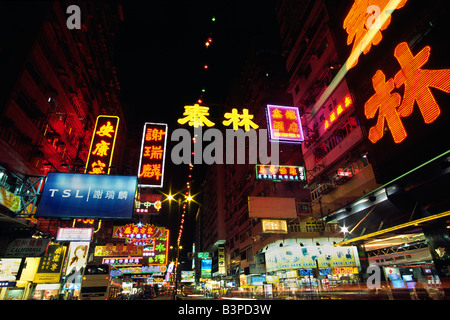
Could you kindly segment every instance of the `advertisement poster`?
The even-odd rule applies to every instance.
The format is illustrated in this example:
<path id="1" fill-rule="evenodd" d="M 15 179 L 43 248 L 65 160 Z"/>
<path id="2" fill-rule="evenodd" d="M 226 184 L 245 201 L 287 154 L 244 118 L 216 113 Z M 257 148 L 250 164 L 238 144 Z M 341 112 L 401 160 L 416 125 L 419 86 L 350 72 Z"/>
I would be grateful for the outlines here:
<path id="1" fill-rule="evenodd" d="M 67 267 L 65 271 L 66 279 L 66 283 L 75 284 L 81 284 L 81 280 L 85 266 L 87 262 L 87 256 L 89 248 L 90 242 L 71 242 L 69 248 L 68 252 Z"/>
<path id="2" fill-rule="evenodd" d="M 354 255 L 354 247 L 313 246 L 306 246 L 302 247 L 298 246 L 289 246 L 285 247 L 282 247 L 266 252 L 266 268 L 267 272 L 282 270 L 297 269 L 308 269 L 317 267 L 322 268 L 348 266 L 356 266 Z"/>
<path id="3" fill-rule="evenodd" d="M 59 282 L 61 274 L 63 264 L 66 252 L 67 247 L 60 245 L 49 245 L 46 255 L 41 259 L 34 279 L 34 283 L 52 283 Z"/>

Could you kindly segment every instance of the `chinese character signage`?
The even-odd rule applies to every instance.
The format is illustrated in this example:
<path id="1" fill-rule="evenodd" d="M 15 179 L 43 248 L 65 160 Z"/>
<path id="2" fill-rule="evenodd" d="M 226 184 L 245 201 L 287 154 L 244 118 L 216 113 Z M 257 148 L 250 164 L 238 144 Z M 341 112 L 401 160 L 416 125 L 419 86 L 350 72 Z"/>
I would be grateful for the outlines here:
<path id="1" fill-rule="evenodd" d="M 262 232 L 265 233 L 281 233 L 286 234 L 288 233 L 287 224 L 286 220 L 268 219 L 261 219 L 262 227 Z"/>
<path id="2" fill-rule="evenodd" d="M 325 120 L 324 125 L 324 130 L 328 130 L 344 112 L 348 110 L 353 103 L 350 94 L 347 94 L 340 102 L 331 112 Z"/>
<path id="3" fill-rule="evenodd" d="M 347 33 L 347 46 L 353 43 L 350 57 L 347 63 L 347 69 L 353 68 L 358 62 L 358 58 L 361 53 L 367 54 L 371 49 L 371 45 L 378 45 L 383 38 L 382 31 L 388 28 L 391 21 L 391 15 L 395 10 L 400 9 L 406 4 L 407 0 L 398 0 L 394 1 L 380 0 L 355 0 L 343 23 L 343 27 Z"/>
<path id="4" fill-rule="evenodd" d="M 273 105 L 267 105 L 267 110 L 266 108 L 270 142 L 271 141 L 277 141 L 287 143 L 296 143 L 301 144 L 304 139 L 298 107 L 281 106 Z"/>
<path id="5" fill-rule="evenodd" d="M 66 247 L 61 245 L 49 245 L 46 254 L 41 259 L 34 278 L 34 283 L 52 283 L 59 282 L 66 251 Z"/>
<path id="6" fill-rule="evenodd" d="M 137 186 L 137 178 L 133 176 L 96 175 L 64 173 L 48 173 L 37 212 L 36 217 L 84 218 L 115 218 L 130 219 L 132 216 Z"/>
<path id="7" fill-rule="evenodd" d="M 447 20 L 440 14 L 449 10 L 448 2 L 440 2 L 431 6 L 421 2 L 400 0 L 394 1 L 355 1 L 347 15 L 335 24 L 340 24 L 341 30 L 336 29 L 337 45 L 341 58 L 347 57 L 350 50 L 363 52 L 346 75 L 347 84 L 352 95 L 353 105 L 365 140 L 369 158 L 375 174 L 377 183 L 384 184 L 408 172 L 433 159 L 444 156 L 450 148 L 450 139 L 448 139 L 448 129 L 450 125 L 450 109 L 445 106 L 450 105 L 450 44 L 442 40 L 448 37 L 449 30 Z M 428 26 L 423 30 L 415 33 L 411 31 L 411 24 Z M 395 7 L 389 12 L 386 8 L 387 2 Z M 368 44 L 365 52 L 360 46 L 364 43 Z M 384 20 L 382 15 L 391 15 Z M 341 25 L 345 19 L 345 28 Z M 368 37 L 371 32 L 375 37 Z"/>
<path id="8" fill-rule="evenodd" d="M 163 186 L 165 156 L 167 136 L 167 124 L 155 123 L 145 123 L 143 133 L 140 156 L 138 177 L 139 175 L 139 185 L 142 187 L 157 187 L 159 188 Z"/>
<path id="9" fill-rule="evenodd" d="M 284 181 L 306 181 L 305 168 L 302 166 L 290 166 L 268 165 L 256 165 L 256 178 L 259 180 Z"/>
<path id="10" fill-rule="evenodd" d="M 429 60 L 431 48 L 427 46 L 414 55 L 406 42 L 400 42 L 395 49 L 394 54 L 401 68 L 394 77 L 387 80 L 385 75 L 382 70 L 377 70 L 372 79 L 373 86 L 375 93 L 365 104 L 365 115 L 367 119 L 372 119 L 378 114 L 376 124 L 370 128 L 368 136 L 369 140 L 375 144 L 384 136 L 385 129 L 389 129 L 395 143 L 400 143 L 406 139 L 407 133 L 401 119 L 411 115 L 415 104 L 419 109 L 425 124 L 429 124 L 435 121 L 441 115 L 441 110 L 430 89 L 431 87 L 446 93 L 450 93 L 450 69 L 430 70 L 421 67 Z M 393 92 L 394 88 L 399 88 L 404 86 L 403 98 L 399 93 Z"/>
<path id="11" fill-rule="evenodd" d="M 91 142 L 91 144 L 86 165 L 85 173 L 94 174 L 109 174 L 111 163 L 113 158 L 113 154 L 119 121 L 118 116 L 104 116 L 102 115 L 97 117 L 96 123 Z"/>
<path id="12" fill-rule="evenodd" d="M 6 250 L 5 257 L 38 257 L 45 252 L 49 241 L 48 239 L 20 239 L 15 239 L 15 240 L 9 244 Z"/>
<path id="13" fill-rule="evenodd" d="M 125 256 L 130 257 L 143 256 L 142 246 L 137 246 L 128 242 L 127 244 L 121 243 L 112 244 L 114 243 L 109 243 L 104 246 L 95 246 L 94 256 L 115 257 L 121 257 Z"/>
<path id="14" fill-rule="evenodd" d="M 162 227 L 158 227 L 150 224 L 145 224 L 139 223 L 137 224 L 126 224 L 128 225 L 114 227 L 113 232 L 113 238 L 127 239 L 127 243 L 132 243 L 138 245 L 144 245 L 148 243 L 151 239 L 165 236 L 166 229 Z"/>
<path id="15" fill-rule="evenodd" d="M 158 213 L 162 206 L 162 195 L 160 194 L 152 194 L 138 193 L 138 200 L 136 200 L 135 208 L 135 212 L 138 213 L 146 213 L 153 214 Z"/>

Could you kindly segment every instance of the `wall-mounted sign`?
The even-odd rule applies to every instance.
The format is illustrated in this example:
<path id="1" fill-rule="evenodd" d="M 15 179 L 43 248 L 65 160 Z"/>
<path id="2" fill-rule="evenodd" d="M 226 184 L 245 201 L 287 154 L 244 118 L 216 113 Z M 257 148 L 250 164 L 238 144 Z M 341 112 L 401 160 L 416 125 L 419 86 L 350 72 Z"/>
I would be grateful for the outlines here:
<path id="1" fill-rule="evenodd" d="M 115 218 L 130 219 L 132 215 L 137 185 L 137 178 L 133 176 L 98 175 L 63 173 L 48 173 L 37 212 L 36 217 L 84 218 Z"/>
<path id="2" fill-rule="evenodd" d="M 93 229 L 91 228 L 59 228 L 58 231 L 56 238 L 56 241 L 91 241 L 93 233 Z"/>
<path id="3" fill-rule="evenodd" d="M 7 257 L 37 257 L 42 255 L 45 251 L 49 242 L 49 239 L 16 239 L 9 244 L 6 250 L 5 255 Z"/>
<path id="4" fill-rule="evenodd" d="M 116 116 L 109 116 L 101 115 L 97 117 L 96 124 L 94 129 L 87 161 L 86 164 L 85 173 L 94 174 L 109 174 L 113 155 L 119 122 L 119 118 Z"/>
<path id="5" fill-rule="evenodd" d="M 155 123 L 146 122 L 144 125 L 141 147 L 138 177 L 139 175 L 139 185 L 142 187 L 156 187 L 160 188 L 163 186 L 164 170 L 166 145 L 168 129 L 167 124 Z"/>
<path id="6" fill-rule="evenodd" d="M 306 181 L 305 168 L 302 166 L 292 166 L 270 165 L 256 165 L 256 178 L 259 180 L 284 181 Z"/>
<path id="7" fill-rule="evenodd" d="M 294 143 L 301 144 L 304 140 L 304 138 L 299 111 L 297 107 L 285 106 L 271 105 L 267 105 L 266 113 L 269 131 L 269 137 L 270 141 L 277 141 L 285 143 Z"/>

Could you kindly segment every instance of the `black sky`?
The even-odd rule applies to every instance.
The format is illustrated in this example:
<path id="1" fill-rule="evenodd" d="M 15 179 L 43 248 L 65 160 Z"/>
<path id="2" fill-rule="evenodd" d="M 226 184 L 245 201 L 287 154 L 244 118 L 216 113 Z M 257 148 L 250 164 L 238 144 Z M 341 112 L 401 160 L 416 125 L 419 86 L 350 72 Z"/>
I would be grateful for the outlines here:
<path id="1" fill-rule="evenodd" d="M 233 80 L 239 77 L 252 37 L 268 29 L 278 33 L 278 28 L 275 23 L 274 1 L 270 0 L 158 1 L 144 1 L 128 0 L 123 2 L 123 11 L 125 21 L 121 23 L 117 39 L 115 56 L 121 90 L 121 101 L 127 118 L 128 136 L 140 144 L 143 122 L 160 122 L 169 124 L 169 141 L 171 132 L 180 126 L 176 120 L 182 117 L 185 105 L 193 105 L 200 97 L 202 88 L 206 89 L 203 99 L 206 106 L 221 105 L 225 103 Z M 166 155 L 165 183 L 162 191 L 167 193 L 172 186 L 172 191 L 177 191 L 187 185 L 187 165 L 175 166 L 170 159 L 170 143 Z M 173 219 L 173 212 L 168 213 L 163 206 L 160 217 L 154 217 L 154 222 L 172 228 L 172 238 L 176 238 L 178 221 Z M 194 181 L 196 188 L 193 193 L 198 192 L 205 173 L 205 167 L 196 166 L 194 173 Z M 192 230 L 196 212 L 191 212 L 185 230 Z M 186 231 L 182 238 L 192 243 L 192 234 Z M 210 36 L 213 40 L 208 50 L 204 44 Z M 203 70 L 203 64 L 208 64 L 209 70 Z M 176 211 L 176 205 L 171 209 Z M 197 209 L 194 205 L 192 211 Z"/>

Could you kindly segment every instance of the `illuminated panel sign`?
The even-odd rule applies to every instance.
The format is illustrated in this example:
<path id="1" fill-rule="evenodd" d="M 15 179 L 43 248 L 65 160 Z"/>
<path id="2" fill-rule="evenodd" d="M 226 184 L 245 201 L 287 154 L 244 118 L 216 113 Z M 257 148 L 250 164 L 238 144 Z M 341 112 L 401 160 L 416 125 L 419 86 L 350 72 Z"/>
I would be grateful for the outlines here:
<path id="1" fill-rule="evenodd" d="M 91 142 L 91 144 L 86 164 L 85 173 L 94 174 L 109 174 L 111 163 L 113 158 L 113 154 L 119 121 L 118 116 L 107 116 L 101 115 L 97 117 L 96 123 Z"/>
<path id="2" fill-rule="evenodd" d="M 256 178 L 259 180 L 284 181 L 306 181 L 305 168 L 302 166 L 290 166 L 268 165 L 256 165 Z"/>
<path id="3" fill-rule="evenodd" d="M 137 176 L 96 175 L 65 173 L 55 173 L 49 172 L 47 177 L 36 214 L 36 217 L 82 218 L 114 218 L 131 219 L 137 186 Z"/>
<path id="4" fill-rule="evenodd" d="M 167 124 L 155 123 L 150 123 L 146 122 L 144 126 L 140 155 L 139 170 L 138 175 L 140 180 L 139 185 L 142 187 L 162 187 L 163 185 L 165 155 L 167 136 Z"/>
<path id="5" fill-rule="evenodd" d="M 58 231 L 56 238 L 56 241 L 91 241 L 93 232 L 93 228 L 59 228 Z"/>
<path id="6" fill-rule="evenodd" d="M 297 143 L 301 144 L 302 141 L 304 141 L 304 137 L 298 108 L 294 107 L 273 105 L 267 105 L 267 109 L 266 109 L 270 141 L 277 141 L 287 143 Z"/>
<path id="7" fill-rule="evenodd" d="M 340 102 L 332 111 L 328 116 L 326 120 L 325 119 L 324 129 L 327 130 L 331 127 L 331 125 L 335 123 L 338 118 L 353 104 L 350 94 L 347 94 Z"/>
<path id="8" fill-rule="evenodd" d="M 158 213 L 162 206 L 162 195 L 160 194 L 147 194 L 139 193 L 138 196 L 138 200 L 136 200 L 135 209 L 135 213 L 148 213 L 153 214 Z"/>
<path id="9" fill-rule="evenodd" d="M 287 234 L 288 230 L 287 229 L 287 224 L 286 220 L 263 219 L 262 219 L 261 221 L 262 223 L 262 232 L 265 233 L 282 233 Z"/>

